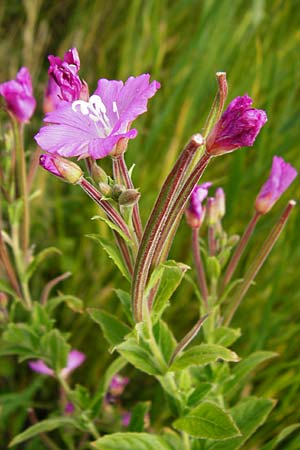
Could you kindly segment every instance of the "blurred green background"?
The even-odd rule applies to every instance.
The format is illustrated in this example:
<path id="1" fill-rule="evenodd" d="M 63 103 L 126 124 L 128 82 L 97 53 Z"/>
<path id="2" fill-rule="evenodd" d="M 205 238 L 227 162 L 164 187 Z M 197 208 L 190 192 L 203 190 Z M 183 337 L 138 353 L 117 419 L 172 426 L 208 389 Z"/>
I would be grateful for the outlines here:
<path id="1" fill-rule="evenodd" d="M 38 110 L 27 131 L 28 152 L 36 151 L 33 136 L 41 125 L 43 95 L 47 79 L 47 54 L 62 55 L 69 47 L 77 46 L 81 60 L 81 77 L 88 81 L 92 93 L 100 77 L 126 80 L 128 76 L 148 72 L 162 84 L 161 89 L 149 104 L 149 111 L 135 122 L 140 134 L 130 144 L 127 154 L 128 165 L 135 164 L 133 179 L 142 192 L 141 204 L 142 216 L 146 219 L 159 188 L 179 152 L 190 135 L 201 130 L 216 90 L 215 71 L 227 71 L 229 85 L 229 99 L 247 93 L 254 98 L 255 106 L 267 110 L 269 120 L 254 146 L 214 160 L 205 174 L 205 180 L 212 180 L 215 186 L 223 186 L 227 196 L 227 214 L 224 227 L 231 233 L 241 233 L 251 216 L 255 197 L 269 171 L 273 155 L 280 155 L 299 168 L 300 131 L 299 127 L 300 99 L 300 0 L 65 0 L 61 2 L 46 0 L 2 1 L 0 8 L 0 81 L 13 78 L 21 65 L 28 66 L 33 76 L 35 93 L 39 103 Z M 299 236 L 299 209 L 298 205 L 287 227 L 236 316 L 234 324 L 242 328 L 243 336 L 235 349 L 243 356 L 254 350 L 264 349 L 278 352 L 279 356 L 258 372 L 254 382 L 249 383 L 249 392 L 280 399 L 268 422 L 245 448 L 258 448 L 285 426 L 300 419 L 300 374 L 299 343 L 300 323 L 299 284 L 300 251 Z M 62 250 L 64 256 L 50 260 L 43 266 L 42 281 L 70 270 L 74 275 L 60 286 L 63 291 L 83 298 L 86 305 L 114 309 L 119 308 L 112 288 L 129 288 L 107 258 L 84 234 L 99 232 L 99 224 L 89 220 L 97 210 L 78 188 L 61 183 L 40 170 L 36 180 L 36 188 L 41 189 L 41 196 L 34 203 L 32 239 L 38 249 L 54 244 Z M 57 320 L 63 329 L 72 333 L 72 345 L 86 352 L 89 357 L 84 367 L 78 371 L 78 380 L 85 381 L 93 388 L 110 355 L 99 331 L 85 315 L 76 316 L 63 308 Z M 167 318 L 177 336 L 181 336 L 195 320 L 197 302 L 187 282 L 178 292 Z M 284 197 L 259 224 L 247 255 L 254 255 L 287 200 L 292 197 L 299 200 L 299 182 L 297 179 Z M 189 251 L 190 231 L 183 220 L 172 251 L 172 257 L 191 265 L 191 255 Z M 0 376 L 9 378 L 13 362 L 3 359 Z M 300 439 L 293 435 L 283 448 L 300 449 Z M 24 381 L 29 375 L 24 363 L 17 376 Z M 40 291 L 41 281 L 39 277 L 33 286 L 36 297 Z M 240 266 L 240 272 L 248 264 L 246 257 Z M 181 321 L 173 320 L 180 313 Z M 102 226 L 102 234 L 109 232 Z M 132 386 L 132 395 L 138 395 Z M 103 164 L 109 170 L 108 161 Z"/>

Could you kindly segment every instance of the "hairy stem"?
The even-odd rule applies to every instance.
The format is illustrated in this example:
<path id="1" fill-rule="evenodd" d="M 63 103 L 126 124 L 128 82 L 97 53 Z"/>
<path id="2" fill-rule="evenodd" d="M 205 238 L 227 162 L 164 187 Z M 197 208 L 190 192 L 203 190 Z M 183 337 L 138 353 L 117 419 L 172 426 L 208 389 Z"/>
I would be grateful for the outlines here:
<path id="1" fill-rule="evenodd" d="M 199 229 L 197 228 L 193 228 L 192 231 L 192 249 L 197 276 L 200 290 L 203 300 L 206 312 L 208 309 L 208 291 L 206 279 L 200 250 L 198 237 L 199 233 Z"/>
<path id="2" fill-rule="evenodd" d="M 280 217 L 277 223 L 273 228 L 266 239 L 257 255 L 250 266 L 245 275 L 243 283 L 240 286 L 234 299 L 232 303 L 229 307 L 228 313 L 225 319 L 224 323 L 225 327 L 229 325 L 236 311 L 248 290 L 258 272 L 264 263 L 270 252 L 280 236 L 289 217 L 296 203 L 295 201 L 291 200 L 288 204 L 283 212 Z"/>
<path id="3" fill-rule="evenodd" d="M 239 242 L 236 248 L 228 265 L 223 279 L 222 286 L 222 292 L 226 286 L 231 280 L 236 268 L 245 249 L 253 233 L 255 228 L 258 221 L 262 214 L 255 212 L 247 226 L 242 237 Z"/>
<path id="4" fill-rule="evenodd" d="M 116 158 L 113 158 L 113 170 L 115 178 L 117 183 L 124 184 L 127 189 L 133 189 L 134 187 L 130 176 L 128 170 L 124 157 L 124 154 L 122 154 Z M 133 226 L 139 243 L 142 237 L 143 232 L 138 203 L 136 203 L 133 207 L 132 218 Z"/>

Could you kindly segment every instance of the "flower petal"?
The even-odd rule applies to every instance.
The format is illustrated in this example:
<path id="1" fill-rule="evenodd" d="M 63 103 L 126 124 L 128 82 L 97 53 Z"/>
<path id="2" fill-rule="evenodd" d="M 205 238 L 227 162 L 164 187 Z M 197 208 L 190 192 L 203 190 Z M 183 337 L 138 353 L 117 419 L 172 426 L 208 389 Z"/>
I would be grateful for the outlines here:
<path id="1" fill-rule="evenodd" d="M 31 369 L 32 370 L 38 373 L 40 373 L 46 375 L 53 376 L 54 374 L 54 373 L 53 369 L 49 368 L 42 360 L 38 360 L 34 361 L 30 361 L 28 364 Z"/>

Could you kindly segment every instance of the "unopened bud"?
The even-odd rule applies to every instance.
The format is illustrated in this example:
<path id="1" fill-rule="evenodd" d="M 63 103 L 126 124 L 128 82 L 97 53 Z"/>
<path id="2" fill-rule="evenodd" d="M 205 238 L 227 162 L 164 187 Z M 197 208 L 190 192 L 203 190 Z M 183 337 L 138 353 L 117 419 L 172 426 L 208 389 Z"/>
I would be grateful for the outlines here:
<path id="1" fill-rule="evenodd" d="M 217 203 L 214 197 L 209 197 L 207 200 L 207 215 L 206 213 L 207 218 L 207 222 L 208 226 L 212 226 L 216 224 L 218 221 L 218 214 Z"/>
<path id="2" fill-rule="evenodd" d="M 39 162 L 42 167 L 49 172 L 63 180 L 72 184 L 76 184 L 82 177 L 83 173 L 81 169 L 77 164 L 59 156 L 47 154 L 44 154 L 40 156 Z"/>
<path id="3" fill-rule="evenodd" d="M 120 205 L 123 206 L 132 206 L 138 202 L 140 198 L 141 194 L 135 189 L 129 189 L 121 193 L 118 200 Z"/>
<path id="4" fill-rule="evenodd" d="M 215 194 L 216 207 L 219 218 L 220 219 L 222 219 L 224 217 L 225 213 L 225 194 L 223 189 L 219 187 L 216 191 Z"/>
<path id="5" fill-rule="evenodd" d="M 106 183 L 107 185 L 108 177 L 105 171 L 95 162 L 93 162 L 90 169 L 93 180 L 97 183 Z"/>
<path id="6" fill-rule="evenodd" d="M 205 218 L 206 212 L 206 208 L 205 206 L 201 206 L 201 214 L 196 215 L 191 209 L 186 209 L 185 212 L 186 220 L 188 225 L 192 228 L 200 228 Z"/>
<path id="7" fill-rule="evenodd" d="M 116 184 L 112 187 L 111 195 L 114 200 L 118 201 L 121 194 L 126 191 L 126 189 L 124 185 Z"/>
<path id="8" fill-rule="evenodd" d="M 112 197 L 112 188 L 106 183 L 103 182 L 99 183 L 99 189 L 102 194 L 106 197 Z"/>

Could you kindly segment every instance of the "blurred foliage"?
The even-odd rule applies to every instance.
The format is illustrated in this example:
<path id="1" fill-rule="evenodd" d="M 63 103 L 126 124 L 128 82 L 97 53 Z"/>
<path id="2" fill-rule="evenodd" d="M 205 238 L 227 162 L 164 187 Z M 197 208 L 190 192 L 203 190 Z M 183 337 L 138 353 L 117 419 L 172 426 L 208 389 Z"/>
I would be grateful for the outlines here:
<path id="1" fill-rule="evenodd" d="M 27 131 L 28 151 L 32 152 L 36 149 L 32 137 L 39 128 L 42 117 L 42 101 L 47 75 L 47 54 L 62 55 L 66 49 L 76 45 L 81 56 L 81 74 L 88 82 L 92 91 L 100 77 L 125 79 L 129 76 L 148 72 L 163 85 L 149 106 L 149 112 L 137 121 L 139 136 L 130 144 L 127 156 L 128 165 L 136 164 L 133 174 L 135 185 L 142 189 L 141 207 L 143 218 L 147 217 L 159 188 L 185 142 L 191 134 L 201 130 L 216 88 L 214 75 L 216 71 L 227 71 L 229 83 L 229 99 L 246 92 L 254 98 L 255 106 L 267 110 L 269 120 L 253 149 L 245 149 L 212 162 L 204 177 L 223 187 L 227 195 L 227 216 L 225 224 L 231 233 L 241 233 L 252 213 L 253 202 L 262 182 L 266 179 L 274 154 L 280 155 L 299 168 L 300 13 L 299 0 L 155 0 L 67 0 L 60 2 L 45 0 L 11 0 L 0 5 L 0 81 L 13 78 L 21 65 L 28 65 L 33 75 L 35 93 L 39 102 L 38 111 Z M 235 324 L 241 326 L 243 334 L 236 347 L 241 356 L 260 349 L 279 352 L 279 357 L 258 373 L 254 386 L 249 382 L 248 390 L 257 394 L 280 399 L 268 422 L 245 448 L 257 448 L 274 436 L 285 426 L 300 419 L 299 406 L 300 390 L 298 337 L 300 332 L 299 285 L 297 270 L 300 264 L 299 225 L 300 219 L 298 209 L 293 215 L 282 238 L 275 248 L 235 319 Z M 43 281 L 69 270 L 74 275 L 63 283 L 63 291 L 83 298 L 87 306 L 101 306 L 113 311 L 118 307 L 113 288 L 128 288 L 105 255 L 85 235 L 101 229 L 102 234 L 109 233 L 102 224 L 90 221 L 97 208 L 88 202 L 79 188 L 66 185 L 40 171 L 36 180 L 36 187 L 42 193 L 34 202 L 32 239 L 39 249 L 53 244 L 62 250 L 63 256 L 53 258 L 43 265 Z M 73 346 L 87 352 L 88 359 L 78 376 L 94 387 L 109 357 L 106 345 L 96 326 L 84 315 L 76 316 L 62 308 L 58 320 L 63 330 L 71 332 Z M 179 290 L 167 320 L 175 324 L 175 334 L 181 336 L 192 322 L 198 304 L 186 282 Z M 261 221 L 250 247 L 250 256 L 255 254 L 285 201 L 292 196 L 299 200 L 299 182 L 298 180 L 270 214 Z M 190 236 L 189 228 L 183 222 L 171 253 L 174 258 L 189 264 L 192 257 L 188 251 Z M 0 388 L 13 389 L 13 363 L 4 358 L 0 368 Z M 135 374 L 136 380 L 128 390 L 134 398 L 147 399 L 146 391 L 154 388 L 150 380 L 143 393 L 137 391 L 139 374 Z M 14 382 L 22 389 L 27 386 L 31 376 L 22 365 Z M 8 434 L 15 434 L 25 421 L 24 412 L 20 412 Z M 295 435 L 291 435 L 283 448 L 296 450 L 300 445 Z M 51 399 L 51 391 L 45 391 L 46 402 Z M 33 442 L 27 449 L 41 448 Z M 181 322 L 174 320 L 180 311 Z"/>

